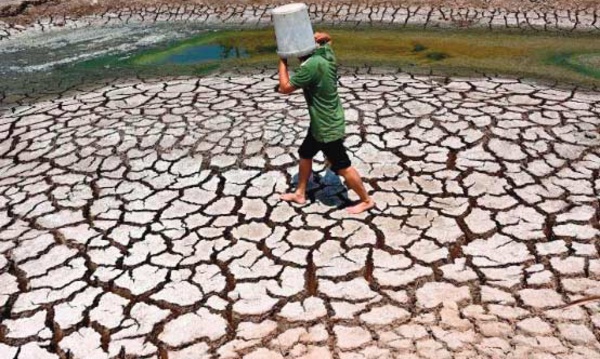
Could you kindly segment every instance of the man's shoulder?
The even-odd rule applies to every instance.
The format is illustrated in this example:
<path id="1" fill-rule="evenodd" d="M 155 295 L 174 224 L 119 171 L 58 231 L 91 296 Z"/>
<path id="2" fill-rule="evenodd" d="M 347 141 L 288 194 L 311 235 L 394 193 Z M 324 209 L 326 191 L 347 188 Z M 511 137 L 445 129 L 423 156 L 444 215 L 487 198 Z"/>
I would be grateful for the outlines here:
<path id="1" fill-rule="evenodd" d="M 303 63 L 304 66 L 308 66 L 312 69 L 316 69 L 323 66 L 329 66 L 331 62 L 331 61 L 321 55 L 315 54 L 312 56 Z"/>
<path id="2" fill-rule="evenodd" d="M 325 61 L 319 56 L 317 56 L 313 55 L 300 64 L 300 68 L 305 72 L 312 73 L 318 72 L 319 70 L 322 66 Z"/>
<path id="3" fill-rule="evenodd" d="M 314 54 L 300 64 L 301 67 L 313 67 L 317 65 L 322 59 L 321 57 L 316 55 L 317 54 Z"/>

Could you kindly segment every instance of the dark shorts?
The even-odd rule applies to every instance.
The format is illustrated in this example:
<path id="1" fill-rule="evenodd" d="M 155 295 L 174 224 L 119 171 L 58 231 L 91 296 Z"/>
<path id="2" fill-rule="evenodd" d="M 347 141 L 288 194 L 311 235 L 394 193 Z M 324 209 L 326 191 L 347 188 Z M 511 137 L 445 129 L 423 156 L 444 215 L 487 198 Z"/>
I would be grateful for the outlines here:
<path id="1" fill-rule="evenodd" d="M 309 128 L 308 133 L 298 152 L 301 159 L 312 159 L 319 151 L 323 151 L 326 158 L 331 164 L 331 171 L 337 174 L 339 170 L 345 169 L 351 166 L 351 162 L 346 152 L 342 139 L 327 143 L 318 142 L 313 136 Z"/>

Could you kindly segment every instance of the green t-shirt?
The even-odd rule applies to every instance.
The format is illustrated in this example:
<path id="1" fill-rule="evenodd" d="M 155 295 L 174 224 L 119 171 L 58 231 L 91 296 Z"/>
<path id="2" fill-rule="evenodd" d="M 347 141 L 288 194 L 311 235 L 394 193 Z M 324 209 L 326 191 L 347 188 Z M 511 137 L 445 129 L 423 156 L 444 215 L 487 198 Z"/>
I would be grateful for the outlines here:
<path id="1" fill-rule="evenodd" d="M 316 50 L 307 60 L 302 63 L 290 80 L 290 83 L 297 88 L 302 88 L 305 96 L 311 121 L 310 124 L 312 134 L 317 141 L 326 143 L 338 140 L 344 137 L 345 131 L 345 122 L 344 113 L 337 90 L 337 66 L 335 57 L 333 51 L 329 45 L 323 45 Z"/>

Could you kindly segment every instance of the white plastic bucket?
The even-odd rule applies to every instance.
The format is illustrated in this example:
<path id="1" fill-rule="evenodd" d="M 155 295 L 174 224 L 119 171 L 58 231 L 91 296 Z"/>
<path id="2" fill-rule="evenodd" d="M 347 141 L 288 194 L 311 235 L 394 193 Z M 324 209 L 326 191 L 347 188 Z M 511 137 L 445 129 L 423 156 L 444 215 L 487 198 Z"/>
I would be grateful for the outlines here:
<path id="1" fill-rule="evenodd" d="M 277 52 L 280 57 L 284 58 L 305 56 L 313 52 L 317 47 L 314 39 L 314 35 L 308 12 L 308 7 L 303 3 L 293 3 L 278 7 L 272 10 L 272 19 L 274 24 L 277 43 Z"/>

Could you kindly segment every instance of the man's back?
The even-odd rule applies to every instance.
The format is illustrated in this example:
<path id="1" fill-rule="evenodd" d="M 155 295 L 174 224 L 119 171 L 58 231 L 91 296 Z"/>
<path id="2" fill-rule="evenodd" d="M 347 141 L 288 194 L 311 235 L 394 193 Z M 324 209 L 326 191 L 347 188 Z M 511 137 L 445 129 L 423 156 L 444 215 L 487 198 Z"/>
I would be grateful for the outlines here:
<path id="1" fill-rule="evenodd" d="M 324 45 L 319 48 L 305 61 L 301 65 L 294 76 L 290 79 L 290 83 L 297 88 L 302 88 L 306 99 L 311 120 L 311 132 L 317 141 L 327 143 L 343 138 L 345 133 L 345 123 L 344 114 L 340 99 L 337 90 L 337 65 L 335 56 L 332 49 L 329 45 Z"/>

